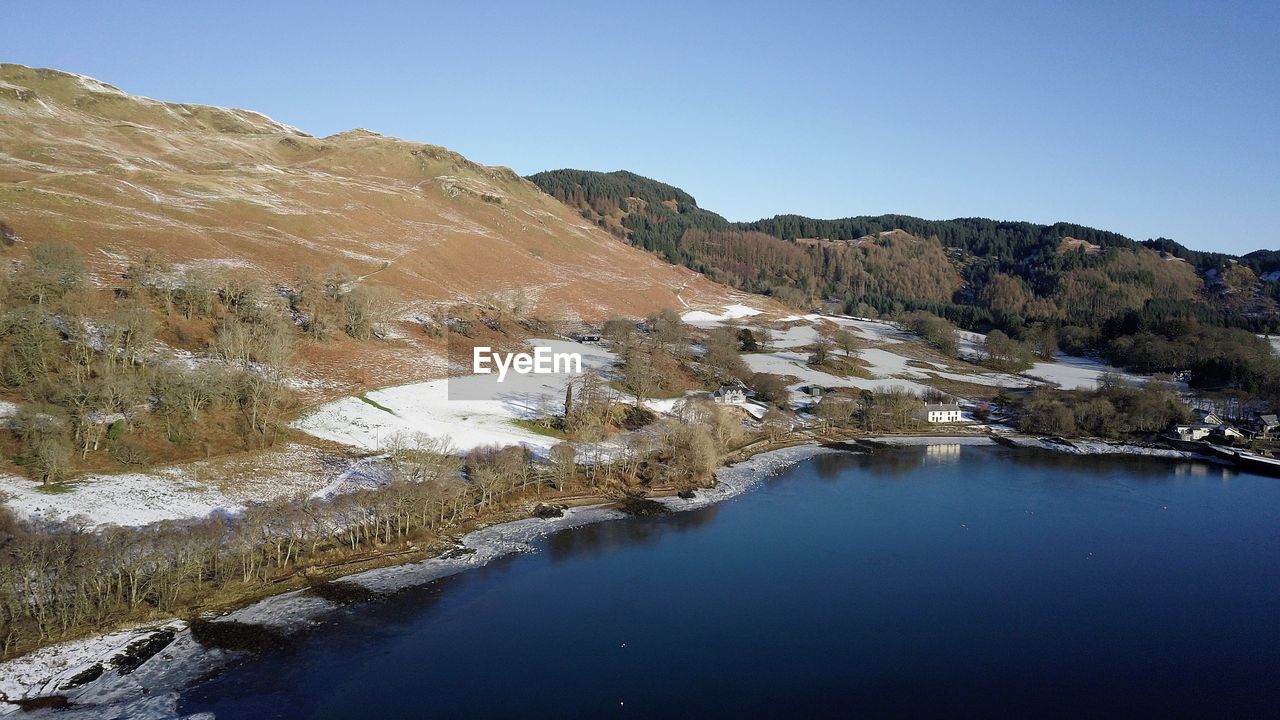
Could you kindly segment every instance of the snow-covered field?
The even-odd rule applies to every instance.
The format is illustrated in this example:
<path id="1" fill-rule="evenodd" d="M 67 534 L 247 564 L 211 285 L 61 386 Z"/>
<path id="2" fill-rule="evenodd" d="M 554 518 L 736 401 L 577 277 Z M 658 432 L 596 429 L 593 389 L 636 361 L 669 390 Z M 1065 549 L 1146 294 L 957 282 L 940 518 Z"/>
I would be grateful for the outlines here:
<path id="1" fill-rule="evenodd" d="M 1008 374 L 991 372 L 960 373 L 951 371 L 944 364 L 913 359 L 892 351 L 892 347 L 918 338 L 891 323 L 849 317 L 805 315 L 784 318 L 790 325 L 772 332 L 771 352 L 744 354 L 743 359 L 751 370 L 795 377 L 798 381 L 791 385 L 794 402 L 801 402 L 805 397 L 797 392 L 802 385 L 814 384 L 826 387 L 846 387 L 879 391 L 902 389 L 920 394 L 929 388 L 929 380 L 936 377 L 997 387 L 1025 387 L 1029 381 Z M 811 367 L 807 364 L 808 352 L 799 349 L 815 343 L 820 335 L 817 326 L 827 321 L 851 331 L 869 346 L 854 352 L 866 365 L 873 378 L 841 377 Z"/>
<path id="2" fill-rule="evenodd" d="M 463 452 L 486 445 L 524 445 L 536 452 L 545 452 L 559 440 L 518 427 L 512 420 L 533 418 L 562 403 L 570 376 L 562 374 L 544 375 L 510 373 L 502 384 L 502 393 L 496 399 L 478 400 L 449 399 L 451 386 L 454 395 L 467 395 L 467 385 L 491 387 L 491 378 L 470 375 L 381 389 L 365 393 L 363 397 L 347 397 L 323 405 L 294 423 L 295 427 L 317 437 L 372 451 L 383 449 L 395 439 L 423 435 L 438 439 L 447 439 L 456 450 Z M 613 353 L 598 346 L 557 340 L 534 340 L 537 345 L 551 348 L 555 352 L 581 352 L 584 373 L 609 368 L 617 358 Z"/>
<path id="3" fill-rule="evenodd" d="M 7 495 L 7 504 L 20 515 L 63 521 L 76 517 L 82 518 L 86 527 L 106 525 L 139 526 L 159 521 L 203 517 L 213 513 L 237 513 L 250 503 L 295 496 L 339 491 L 368 484 L 366 463 L 355 463 L 304 444 L 291 444 L 270 451 L 172 466 L 149 472 L 91 475 L 48 494 L 30 479 L 0 474 L 0 493 Z"/>
<path id="4" fill-rule="evenodd" d="M 1098 380 L 1104 375 L 1112 375 L 1132 384 L 1144 382 L 1145 378 L 1127 373 L 1122 370 L 1093 359 L 1057 353 L 1053 362 L 1038 361 L 1022 374 L 1066 390 L 1095 390 L 1098 386 Z M 959 331 L 960 344 L 959 352 L 962 357 L 980 358 L 985 356 L 985 335 L 967 331 Z"/>
<path id="5" fill-rule="evenodd" d="M 1052 363 L 1044 362 L 1037 362 L 1025 374 L 1059 386 L 1063 389 L 1095 390 L 1102 375 L 1113 375 L 1131 383 L 1143 382 L 1144 378 L 1130 374 L 1099 361 L 1086 358 L 1059 354 Z"/>
<path id="6" fill-rule="evenodd" d="M 0 477 L 0 488 L 8 497 L 7 504 L 20 515 L 63 521 L 79 516 L 89 525 L 112 524 L 138 526 L 162 520 L 189 517 L 203 517 L 215 512 L 237 512 L 242 508 L 216 488 L 190 479 L 180 468 L 168 468 L 152 473 L 128 473 L 105 475 L 91 475 L 54 493 L 44 493 L 39 485 L 28 479 L 9 476 Z"/>
<path id="7" fill-rule="evenodd" d="M 794 376 L 797 380 L 792 389 L 809 384 L 831 387 L 850 387 L 880 391 L 898 388 L 920 393 L 927 388 L 931 379 L 942 379 L 996 387 L 1020 388 L 1041 382 L 1067 389 L 1091 390 L 1096 388 L 1102 375 L 1114 375 L 1129 383 L 1141 383 L 1145 379 L 1093 359 L 1059 354 L 1053 362 L 1037 362 L 1021 376 L 991 371 L 958 372 L 941 363 L 915 359 L 893 352 L 895 345 L 920 339 L 894 323 L 852 317 L 808 314 L 784 317 L 776 321 L 787 325 L 772 331 L 771 352 L 744 355 L 744 360 L 752 371 Z M 830 323 L 850 330 L 869 346 L 855 352 L 869 368 L 872 379 L 838 377 L 807 366 L 808 353 L 800 350 L 818 341 L 820 334 L 818 328 L 824 323 Z M 983 356 L 984 335 L 966 331 L 958 331 L 960 357 L 978 358 Z M 722 323 L 707 322 L 708 327 Z M 802 396 L 792 397 L 798 402 Z"/>
<path id="8" fill-rule="evenodd" d="M 814 384 L 824 387 L 846 387 L 884 391 L 894 389 L 903 389 L 919 393 L 928 387 L 912 380 L 891 377 L 892 371 L 884 367 L 872 366 L 872 373 L 877 375 L 877 379 L 867 379 L 855 377 L 840 377 L 812 367 L 807 364 L 808 353 L 792 351 L 777 351 L 744 355 L 743 360 L 752 372 L 762 372 L 797 378 L 790 386 L 793 404 L 802 402 L 805 396 L 798 389 L 805 385 Z"/>
<path id="9" fill-rule="evenodd" d="M 745 318 L 761 314 L 761 312 L 749 306 L 740 304 L 724 305 L 720 314 L 699 310 L 687 312 L 682 315 L 682 319 L 686 322 L 694 325 L 707 324 L 717 324 L 729 320 Z"/>
<path id="10" fill-rule="evenodd" d="M 983 358 L 987 355 L 984 346 L 986 336 L 982 334 L 970 331 L 958 330 L 957 335 L 959 340 L 958 345 L 959 354 L 963 357 L 970 358 Z"/>

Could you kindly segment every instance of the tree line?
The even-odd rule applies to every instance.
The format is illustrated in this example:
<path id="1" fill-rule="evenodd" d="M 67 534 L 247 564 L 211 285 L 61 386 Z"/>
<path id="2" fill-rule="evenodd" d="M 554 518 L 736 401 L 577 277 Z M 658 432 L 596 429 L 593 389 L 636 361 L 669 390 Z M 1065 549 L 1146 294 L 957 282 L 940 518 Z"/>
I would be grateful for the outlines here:
<path id="1" fill-rule="evenodd" d="M 806 308 L 825 301 L 852 315 L 893 316 L 923 310 L 968 330 L 985 333 L 995 330 L 1012 340 L 1036 348 L 1051 345 L 1075 352 L 1100 353 L 1125 366 L 1128 328 L 1166 325 L 1169 318 L 1194 318 L 1200 325 L 1262 333 L 1280 333 L 1280 283 L 1261 284 L 1259 274 L 1280 268 L 1280 252 L 1261 251 L 1237 258 L 1226 254 L 1192 251 L 1166 238 L 1140 242 L 1116 233 L 1070 223 L 1041 224 L 972 218 L 934 221 L 894 214 L 825 220 L 789 215 L 736 224 L 698 207 L 691 196 L 677 188 L 632 174 L 562 170 L 530 176 L 546 191 L 603 224 L 620 221 L 623 238 L 738 289 L 772 296 L 789 305 Z M 1223 381 L 1233 387 L 1255 386 L 1261 374 L 1247 358 L 1253 351 L 1245 347 L 1222 361 L 1182 364 L 1161 363 L 1166 370 L 1200 368 L 1198 384 L 1206 387 Z M 1212 272 L 1215 280 L 1211 288 L 1204 280 Z M 1242 336 L 1214 335 L 1219 341 Z M 1026 364 L 1016 357 L 1009 366 Z"/>
<path id="2" fill-rule="evenodd" d="M 131 263 L 113 284 L 98 288 L 91 280 L 82 255 L 68 244 L 35 244 L 0 276 L 0 381 L 20 407 L 0 441 L 17 466 L 45 483 L 63 481 L 83 469 L 146 465 L 157 460 L 174 460 L 226 446 L 253 448 L 273 444 L 295 402 L 288 380 L 295 369 L 295 347 L 301 339 L 323 340 L 337 333 L 364 340 L 377 335 L 389 315 L 390 299 L 337 270 L 317 279 L 305 271 L 292 289 L 269 288 L 237 272 L 211 273 L 193 267 L 177 270 L 150 255 Z"/>
<path id="3" fill-rule="evenodd" d="M 1171 389 L 1155 382 L 1136 387 L 1124 384 L 1113 378 L 1104 377 L 1094 391 L 1067 391 L 1039 388 L 1024 396 L 1002 393 L 996 400 L 1014 414 L 1019 431 L 1036 434 L 1114 438 L 1162 432 L 1174 424 L 1188 421 L 1190 413 L 1186 406 Z"/>
<path id="4" fill-rule="evenodd" d="M 709 483 L 724 451 L 738 441 L 741 427 L 707 421 L 702 408 L 691 407 L 682 419 L 665 419 L 650 433 L 638 435 L 606 457 L 580 457 L 568 442 L 555 447 L 546 461 L 537 460 L 523 447 L 481 447 L 459 457 L 446 443 L 422 436 L 393 438 L 386 449 L 386 481 L 379 486 L 324 498 L 298 497 L 252 506 L 238 515 L 156 523 L 141 528 L 107 527 L 88 533 L 76 518 L 63 523 L 20 520 L 0 504 L 0 655 L 11 656 L 53 642 L 137 621 L 193 613 L 215 597 L 225 599 L 248 595 L 299 573 L 435 542 L 466 521 L 508 515 L 513 508 L 552 496 L 584 491 L 620 497 L 656 487 L 694 488 Z"/>

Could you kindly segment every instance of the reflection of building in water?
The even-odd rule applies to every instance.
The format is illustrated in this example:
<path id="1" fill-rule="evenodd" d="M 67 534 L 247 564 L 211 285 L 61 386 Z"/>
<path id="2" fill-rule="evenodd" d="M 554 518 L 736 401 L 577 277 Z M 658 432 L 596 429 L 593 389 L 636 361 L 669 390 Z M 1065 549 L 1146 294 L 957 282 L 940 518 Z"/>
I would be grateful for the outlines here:
<path id="1" fill-rule="evenodd" d="M 961 444 L 938 444 L 938 445 L 926 445 L 926 459 L 936 461 L 950 461 L 958 458 L 961 453 Z"/>
<path id="2" fill-rule="evenodd" d="M 1209 475 L 1210 468 L 1207 464 L 1199 463 L 1178 463 L 1175 467 L 1175 476 L 1206 477 Z"/>
<path id="3" fill-rule="evenodd" d="M 1238 473 L 1234 468 L 1222 465 L 1200 462 L 1187 462 L 1174 465 L 1174 472 L 1176 476 L 1203 479 L 1219 479 L 1224 482 L 1233 479 Z"/>

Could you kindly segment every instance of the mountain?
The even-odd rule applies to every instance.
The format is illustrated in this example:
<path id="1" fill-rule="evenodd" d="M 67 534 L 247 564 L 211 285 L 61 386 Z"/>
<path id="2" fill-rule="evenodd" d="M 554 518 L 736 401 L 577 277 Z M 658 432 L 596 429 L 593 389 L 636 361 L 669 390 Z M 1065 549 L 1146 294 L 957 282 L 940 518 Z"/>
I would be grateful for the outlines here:
<path id="1" fill-rule="evenodd" d="M 1208 307 L 1264 321 L 1276 311 L 1268 299 L 1275 289 L 1260 281 L 1250 284 L 1247 301 L 1215 303 L 1214 290 L 1230 267 L 1244 268 L 1261 277 L 1280 268 L 1280 251 L 1259 250 L 1240 257 L 1222 253 L 1194 251 L 1165 238 L 1139 242 L 1118 233 L 1070 223 L 1043 224 L 971 218 L 936 221 L 901 215 L 861 216 L 828 220 L 786 214 L 756 221 L 732 223 L 715 213 L 697 206 L 693 197 L 679 188 L 624 171 L 606 173 L 577 170 L 556 170 L 531 175 L 528 179 L 596 224 L 642 247 L 741 288 L 797 300 L 797 291 L 809 294 L 801 303 L 816 300 L 815 293 L 868 303 L 884 311 L 894 303 L 983 305 L 978 299 L 998 274 L 1020 278 L 1029 293 L 1051 295 L 1059 289 L 1064 273 L 1081 264 L 1098 267 L 1114 263 L 1117 256 L 1155 269 L 1165 264 L 1151 260 L 1184 260 L 1208 286 L 1202 296 Z M 840 256 L 855 250 L 871 279 L 842 265 Z M 953 276 L 933 277 L 921 267 L 947 264 L 964 278 L 958 284 Z M 874 248 L 919 258 L 876 263 Z M 897 282 L 913 272 L 922 274 L 918 281 Z M 931 244 L 943 251 L 918 250 Z"/>
<path id="2" fill-rule="evenodd" d="M 398 296 L 396 315 L 409 323 L 441 301 L 489 302 L 495 296 L 523 294 L 535 314 L 572 320 L 601 320 L 616 312 L 636 316 L 667 307 L 712 306 L 732 302 L 732 292 L 616 239 L 505 168 L 482 166 L 443 148 L 356 129 L 320 139 L 251 111 L 158 101 L 129 94 L 97 80 L 65 72 L 0 64 L 0 232 L 17 250 L 51 240 L 80 248 L 96 284 L 115 286 L 130 263 L 148 255 L 177 268 L 228 269 L 271 285 L 290 286 L 304 267 L 318 273 L 339 265 L 345 274 Z M 377 384 L 439 372 L 438 366 L 419 362 L 425 350 L 411 332 L 407 341 L 363 348 L 358 354 L 326 347 L 309 351 L 320 375 L 344 377 L 363 364 Z"/>
<path id="3" fill-rule="evenodd" d="M 635 244 L 740 289 L 770 296 L 799 308 L 821 303 L 858 316 L 927 310 L 971 331 L 1000 330 L 1031 345 L 1110 354 L 1113 360 L 1151 372 L 1171 372 L 1201 362 L 1206 383 L 1262 375 L 1235 366 L 1254 363 L 1264 351 L 1247 333 L 1227 338 L 1215 328 L 1271 334 L 1280 330 L 1280 252 L 1260 251 L 1242 256 L 1193 251 L 1165 238 L 1140 242 L 1113 232 L 1070 223 L 1043 224 L 971 218 L 936 221 L 901 215 L 864 216 L 827 220 L 788 215 L 737 224 L 698 206 L 691 195 L 681 189 L 630 173 L 562 170 L 533 174 L 529 179 L 588 219 Z M 1200 349 L 1227 343 L 1247 358 L 1204 358 Z"/>

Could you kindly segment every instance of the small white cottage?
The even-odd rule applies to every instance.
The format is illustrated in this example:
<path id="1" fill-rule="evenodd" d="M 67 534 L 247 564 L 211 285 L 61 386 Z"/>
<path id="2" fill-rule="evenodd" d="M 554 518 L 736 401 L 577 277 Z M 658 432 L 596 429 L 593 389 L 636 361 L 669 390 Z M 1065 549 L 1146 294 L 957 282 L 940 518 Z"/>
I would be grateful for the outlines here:
<path id="1" fill-rule="evenodd" d="M 746 393 L 744 388 L 739 385 L 728 385 L 720 387 L 711 394 L 715 403 L 739 405 L 746 403 Z"/>
<path id="2" fill-rule="evenodd" d="M 917 411 L 917 417 L 930 423 L 951 423 L 963 421 L 961 409 L 958 403 L 935 403 L 925 404 L 921 411 Z"/>

